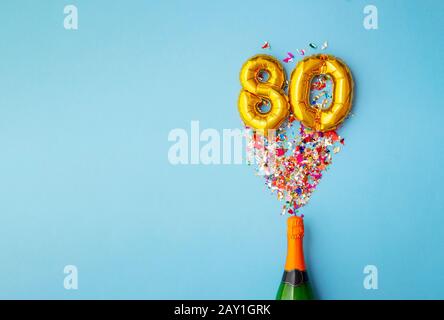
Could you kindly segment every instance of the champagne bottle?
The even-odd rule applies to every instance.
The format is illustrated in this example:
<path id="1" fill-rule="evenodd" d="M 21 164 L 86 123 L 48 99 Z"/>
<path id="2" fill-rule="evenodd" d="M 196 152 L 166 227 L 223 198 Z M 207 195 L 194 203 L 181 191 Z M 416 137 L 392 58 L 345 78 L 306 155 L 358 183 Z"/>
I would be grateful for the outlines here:
<path id="1" fill-rule="evenodd" d="M 313 295 L 311 287 L 309 283 L 304 259 L 303 244 L 304 229 L 303 218 L 296 216 L 290 216 L 287 221 L 287 254 L 284 273 L 276 297 L 277 300 L 308 300 L 313 299 Z"/>

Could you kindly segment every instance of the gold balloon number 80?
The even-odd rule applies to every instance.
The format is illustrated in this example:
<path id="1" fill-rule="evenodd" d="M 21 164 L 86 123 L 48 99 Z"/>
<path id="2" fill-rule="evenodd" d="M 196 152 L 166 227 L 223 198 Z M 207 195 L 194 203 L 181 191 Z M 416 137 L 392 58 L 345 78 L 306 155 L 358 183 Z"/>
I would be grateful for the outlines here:
<path id="1" fill-rule="evenodd" d="M 289 100 L 283 89 L 285 85 L 285 72 L 280 62 L 272 56 L 260 54 L 250 58 L 243 66 L 240 73 L 240 81 L 243 87 L 239 95 L 238 106 L 240 115 L 245 124 L 259 132 L 265 134 L 271 129 L 277 129 L 288 116 L 290 107 L 295 117 L 306 126 L 318 131 L 323 132 L 336 129 L 345 119 L 351 109 L 353 93 L 353 80 L 349 68 L 339 59 L 330 55 L 321 54 L 308 57 L 299 62 L 291 75 L 289 87 Z M 314 77 L 321 74 L 331 75 L 333 83 L 333 97 L 329 108 L 325 109 L 310 107 L 310 99 L 311 82 Z"/>

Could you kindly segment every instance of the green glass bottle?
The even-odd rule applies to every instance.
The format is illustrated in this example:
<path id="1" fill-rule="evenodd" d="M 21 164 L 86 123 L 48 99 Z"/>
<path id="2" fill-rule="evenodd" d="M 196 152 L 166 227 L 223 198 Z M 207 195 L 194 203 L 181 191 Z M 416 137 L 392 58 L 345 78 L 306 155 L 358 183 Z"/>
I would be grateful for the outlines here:
<path id="1" fill-rule="evenodd" d="M 296 216 L 291 216 L 287 221 L 287 254 L 284 273 L 276 297 L 277 300 L 309 300 L 314 299 L 312 290 L 309 283 L 304 259 L 303 244 L 304 229 L 303 218 Z"/>

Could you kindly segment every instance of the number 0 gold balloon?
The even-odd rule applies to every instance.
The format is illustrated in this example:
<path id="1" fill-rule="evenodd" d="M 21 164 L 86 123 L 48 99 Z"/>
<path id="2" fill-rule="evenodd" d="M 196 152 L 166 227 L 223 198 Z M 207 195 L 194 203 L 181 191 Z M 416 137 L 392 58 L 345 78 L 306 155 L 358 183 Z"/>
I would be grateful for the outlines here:
<path id="1" fill-rule="evenodd" d="M 267 134 L 269 129 L 276 129 L 287 117 L 289 113 L 289 105 L 287 97 L 282 89 L 285 83 L 285 73 L 283 68 L 279 61 L 272 57 L 267 55 L 258 55 L 249 59 L 243 66 L 240 73 L 240 81 L 243 88 L 240 93 L 238 101 L 238 109 L 241 117 L 245 124 L 263 134 Z M 263 112 L 260 110 L 261 106 L 265 102 L 270 105 L 270 110 Z M 262 75 L 268 76 L 268 78 L 262 77 Z"/>
<path id="2" fill-rule="evenodd" d="M 308 57 L 298 63 L 291 75 L 289 90 L 289 97 L 292 110 L 296 118 L 306 126 L 318 131 L 326 131 L 333 130 L 344 121 L 352 106 L 353 88 L 353 81 L 351 73 L 348 67 L 339 59 L 330 55 L 321 54 Z M 317 108 L 311 107 L 309 99 L 311 87 L 310 85 L 313 77 L 321 74 L 327 74 L 331 76 L 333 81 L 333 95 L 332 102 L 329 108 L 325 110 Z"/>

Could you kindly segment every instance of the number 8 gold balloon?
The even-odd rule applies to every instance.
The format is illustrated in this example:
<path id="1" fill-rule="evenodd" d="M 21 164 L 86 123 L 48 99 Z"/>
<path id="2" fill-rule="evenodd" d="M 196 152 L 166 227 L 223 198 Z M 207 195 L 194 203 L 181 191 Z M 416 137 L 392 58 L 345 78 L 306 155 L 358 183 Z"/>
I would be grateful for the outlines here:
<path id="1" fill-rule="evenodd" d="M 291 76 L 289 91 L 290 104 L 295 117 L 306 126 L 318 131 L 327 131 L 336 129 L 345 119 L 351 109 L 353 94 L 353 80 L 349 68 L 339 59 L 329 55 L 321 54 L 308 57 L 298 63 Z M 333 95 L 331 104 L 329 108 L 325 110 L 311 107 L 309 99 L 311 87 L 310 85 L 313 77 L 321 74 L 331 75 L 333 82 Z"/>
<path id="2" fill-rule="evenodd" d="M 255 129 L 262 134 L 268 134 L 268 130 L 273 129 L 277 129 L 284 120 L 288 117 L 289 111 L 289 106 L 288 99 L 283 90 L 285 82 L 285 73 L 283 68 L 279 61 L 272 57 L 267 55 L 257 55 L 248 60 L 243 66 L 240 73 L 240 81 L 243 88 L 239 96 L 238 105 L 239 112 L 242 119 L 246 125 Z M 260 110 L 261 106 L 265 102 L 270 105 L 270 110 L 264 112 Z M 262 73 L 268 75 L 268 79 L 260 77 Z"/>

